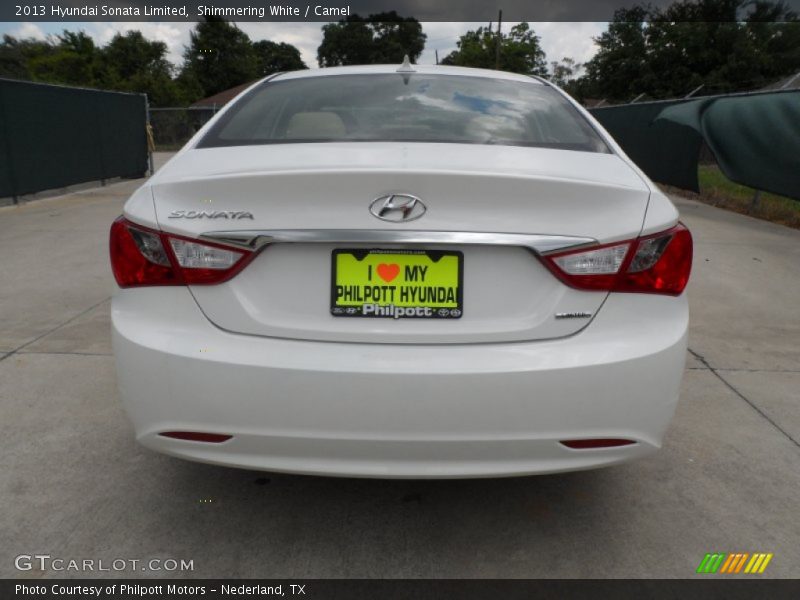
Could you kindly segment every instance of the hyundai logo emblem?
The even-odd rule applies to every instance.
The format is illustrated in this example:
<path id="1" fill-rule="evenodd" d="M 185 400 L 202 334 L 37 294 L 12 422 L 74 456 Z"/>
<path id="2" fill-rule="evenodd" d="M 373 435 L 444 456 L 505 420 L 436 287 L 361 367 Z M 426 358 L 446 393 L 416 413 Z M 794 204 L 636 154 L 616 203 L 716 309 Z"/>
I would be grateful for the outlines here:
<path id="1" fill-rule="evenodd" d="M 406 194 L 389 194 L 378 198 L 373 201 L 370 206 L 370 211 L 373 216 L 386 221 L 395 222 L 405 222 L 414 220 L 420 218 L 426 211 L 426 205 L 417 197 Z"/>

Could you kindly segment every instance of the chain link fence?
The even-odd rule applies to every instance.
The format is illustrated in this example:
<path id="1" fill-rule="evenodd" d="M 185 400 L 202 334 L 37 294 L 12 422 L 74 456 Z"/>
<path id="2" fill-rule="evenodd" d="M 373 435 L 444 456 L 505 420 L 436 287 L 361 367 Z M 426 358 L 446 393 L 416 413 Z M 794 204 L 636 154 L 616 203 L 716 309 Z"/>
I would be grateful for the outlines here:
<path id="1" fill-rule="evenodd" d="M 150 124 L 152 128 L 153 140 L 156 151 L 175 151 L 179 149 L 204 125 L 215 115 L 219 108 L 215 107 L 201 108 L 189 107 L 185 108 L 150 108 Z"/>

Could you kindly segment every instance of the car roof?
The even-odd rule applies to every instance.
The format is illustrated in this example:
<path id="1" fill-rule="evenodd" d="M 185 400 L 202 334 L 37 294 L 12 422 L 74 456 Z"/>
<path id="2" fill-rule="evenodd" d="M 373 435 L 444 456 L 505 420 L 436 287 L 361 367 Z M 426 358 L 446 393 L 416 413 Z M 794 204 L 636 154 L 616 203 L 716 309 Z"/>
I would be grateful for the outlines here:
<path id="1" fill-rule="evenodd" d="M 321 68 L 301 70 L 281 73 L 274 77 L 271 81 L 279 81 L 302 78 L 332 76 L 337 75 L 374 74 L 394 74 L 398 73 L 419 74 L 454 75 L 509 80 L 530 83 L 543 84 L 542 80 L 526 75 L 495 70 L 439 65 L 411 65 L 411 70 L 400 70 L 401 64 L 384 64 L 382 65 L 365 65 Z"/>

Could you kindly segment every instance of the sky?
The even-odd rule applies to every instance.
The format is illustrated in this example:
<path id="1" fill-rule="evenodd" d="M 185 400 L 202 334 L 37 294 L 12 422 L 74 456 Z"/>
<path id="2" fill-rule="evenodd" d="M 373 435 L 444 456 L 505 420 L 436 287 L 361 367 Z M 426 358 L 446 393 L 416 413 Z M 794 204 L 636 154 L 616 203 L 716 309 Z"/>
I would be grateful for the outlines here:
<path id="1" fill-rule="evenodd" d="M 149 22 L 21 23 L 0 22 L 0 34 L 6 33 L 19 38 L 44 38 L 48 35 L 60 33 L 64 29 L 83 30 L 94 38 L 98 44 L 103 45 L 109 41 L 116 32 L 137 29 L 147 38 L 165 42 L 168 48 L 170 61 L 177 66 L 181 65 L 184 46 L 189 43 L 189 33 L 195 24 L 191 22 Z M 583 64 L 592 57 L 596 50 L 593 39 L 606 29 L 608 23 L 574 22 L 541 22 L 529 24 L 540 38 L 540 42 L 549 62 L 569 57 Z M 265 39 L 292 44 L 298 48 L 306 65 L 312 68 L 317 68 L 316 51 L 322 39 L 321 23 L 293 22 L 241 22 L 237 25 L 255 41 Z M 427 22 L 422 24 L 427 37 L 425 49 L 418 63 L 423 64 L 434 64 L 437 49 L 440 59 L 456 48 L 456 43 L 460 35 L 486 23 L 440 22 Z M 503 23 L 503 30 L 507 32 L 514 23 Z"/>

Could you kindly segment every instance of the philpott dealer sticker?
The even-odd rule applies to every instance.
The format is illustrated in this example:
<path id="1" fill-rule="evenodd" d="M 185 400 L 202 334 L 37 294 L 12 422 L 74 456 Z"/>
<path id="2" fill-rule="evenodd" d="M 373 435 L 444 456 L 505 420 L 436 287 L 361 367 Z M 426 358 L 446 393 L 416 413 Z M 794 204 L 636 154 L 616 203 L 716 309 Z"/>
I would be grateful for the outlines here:
<path id="1" fill-rule="evenodd" d="M 455 319 L 463 315 L 463 253 L 454 251 L 416 250 L 336 249 L 332 254 L 331 314 L 338 317 L 417 318 Z"/>

